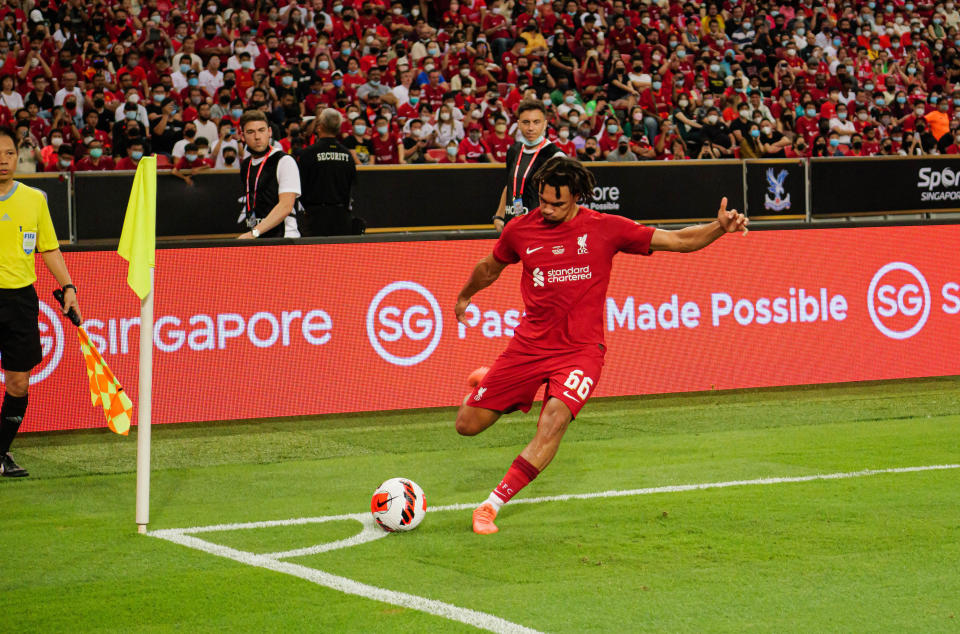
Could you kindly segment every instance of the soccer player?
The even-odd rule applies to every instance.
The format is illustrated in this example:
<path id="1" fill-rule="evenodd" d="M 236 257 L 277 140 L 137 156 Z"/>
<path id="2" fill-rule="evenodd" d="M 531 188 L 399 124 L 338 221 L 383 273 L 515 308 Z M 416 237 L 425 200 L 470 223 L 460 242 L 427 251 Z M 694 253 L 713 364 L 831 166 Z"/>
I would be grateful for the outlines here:
<path id="1" fill-rule="evenodd" d="M 0 129 L 0 355 L 6 388 L 0 412 L 0 477 L 23 477 L 28 475 L 27 471 L 15 463 L 8 451 L 26 413 L 30 372 L 42 359 L 42 349 L 38 326 L 39 302 L 34 285 L 37 279 L 35 271 L 35 253 L 39 251 L 45 265 L 64 291 L 64 314 L 74 309 L 80 317 L 76 291 L 60 250 L 44 193 L 14 180 L 18 157 L 15 132 L 4 125 Z"/>
<path id="2" fill-rule="evenodd" d="M 539 193 L 540 207 L 508 223 L 491 253 L 478 263 L 456 301 L 455 314 L 461 322 L 474 294 L 495 282 L 508 264 L 523 262 L 521 289 L 526 313 L 507 348 L 484 376 L 471 375 L 471 382 L 478 381 L 459 409 L 455 428 L 461 435 L 475 436 L 495 423 L 501 415 L 517 410 L 529 411 L 540 384 L 547 384 L 535 436 L 514 461 L 501 482 L 473 513 L 473 531 L 482 535 L 499 531 L 494 522 L 499 509 L 548 466 L 556 453 L 567 426 L 585 404 L 598 382 L 605 355 L 603 309 L 614 255 L 620 252 L 649 255 L 654 251 L 692 252 L 705 247 L 727 233 L 746 230 L 748 220 L 735 210 L 726 210 L 727 198 L 722 198 L 716 222 L 671 231 L 643 226 L 621 216 L 601 213 L 578 204 L 589 199 L 596 182 L 592 174 L 579 161 L 559 155 L 546 163 L 533 175 L 533 183 Z"/>

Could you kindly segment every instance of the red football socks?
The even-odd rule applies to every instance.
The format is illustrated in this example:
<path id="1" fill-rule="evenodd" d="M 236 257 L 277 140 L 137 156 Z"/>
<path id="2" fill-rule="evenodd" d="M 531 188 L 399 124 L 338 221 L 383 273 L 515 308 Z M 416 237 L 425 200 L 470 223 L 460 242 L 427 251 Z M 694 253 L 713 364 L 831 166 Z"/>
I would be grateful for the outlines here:
<path id="1" fill-rule="evenodd" d="M 506 474 L 501 482 L 492 493 L 489 499 L 495 506 L 498 510 L 500 505 L 507 502 L 517 493 L 539 475 L 539 470 L 524 458 L 518 455 L 511 465 Z M 499 500 L 499 504 L 495 503 Z"/>

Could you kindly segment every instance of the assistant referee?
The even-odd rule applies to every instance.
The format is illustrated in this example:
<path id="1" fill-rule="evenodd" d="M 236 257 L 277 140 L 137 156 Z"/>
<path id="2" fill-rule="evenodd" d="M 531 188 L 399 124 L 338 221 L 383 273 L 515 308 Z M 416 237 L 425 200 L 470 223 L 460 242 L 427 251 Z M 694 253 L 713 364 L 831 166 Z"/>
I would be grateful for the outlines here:
<path id="1" fill-rule="evenodd" d="M 546 138 L 547 115 L 546 108 L 540 100 L 524 99 L 517 107 L 518 126 L 521 132 L 521 142 L 516 143 L 508 149 L 506 158 L 507 174 L 507 183 L 503 191 L 497 211 L 492 218 L 497 232 L 502 232 L 505 225 L 511 218 L 523 215 L 540 206 L 539 193 L 533 185 L 531 176 L 554 156 L 563 155 L 563 151 Z"/>
<path id="2" fill-rule="evenodd" d="M 7 477 L 24 477 L 29 473 L 14 462 L 8 451 L 26 413 L 30 372 L 43 358 L 38 324 L 39 302 L 34 285 L 37 279 L 35 269 L 35 253 L 39 252 L 47 268 L 64 290 L 64 314 L 74 309 L 80 317 L 76 291 L 61 253 L 44 193 L 14 180 L 18 154 L 14 130 L 0 125 L 0 357 L 6 388 L 0 413 L 0 475 Z"/>
<path id="3" fill-rule="evenodd" d="M 360 232 L 355 230 L 351 208 L 352 192 L 357 176 L 356 165 L 348 149 L 336 140 L 341 131 L 342 117 L 336 109 L 328 108 L 321 112 L 316 123 L 317 142 L 304 150 L 301 154 L 299 168 L 303 191 L 300 201 L 304 211 L 299 215 L 301 234 L 307 236 L 346 235 Z"/>

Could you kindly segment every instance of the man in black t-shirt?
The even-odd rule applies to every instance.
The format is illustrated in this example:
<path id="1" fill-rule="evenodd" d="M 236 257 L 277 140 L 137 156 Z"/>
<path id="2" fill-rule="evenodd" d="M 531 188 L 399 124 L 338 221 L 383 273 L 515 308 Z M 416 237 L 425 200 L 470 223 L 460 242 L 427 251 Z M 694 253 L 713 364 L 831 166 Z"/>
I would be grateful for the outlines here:
<path id="1" fill-rule="evenodd" d="M 356 165 L 348 149 L 336 140 L 340 133 L 342 120 L 338 110 L 327 108 L 320 113 L 316 123 L 317 142 L 303 150 L 300 156 L 299 170 L 303 191 L 300 201 L 303 209 L 298 218 L 301 236 L 347 235 L 362 232 L 361 221 L 354 219 L 351 210 L 352 191 L 356 181 Z"/>
<path id="2" fill-rule="evenodd" d="M 497 211 L 493 218 L 494 226 L 500 233 L 510 218 L 525 214 L 540 206 L 539 195 L 530 178 L 536 171 L 550 159 L 563 152 L 546 138 L 546 109 L 541 101 L 526 99 L 519 104 L 517 110 L 517 123 L 522 135 L 522 142 L 515 143 L 507 152 L 506 162 L 507 172 L 507 182 L 504 188 Z"/>
<path id="3" fill-rule="evenodd" d="M 343 141 L 343 145 L 352 152 L 355 161 L 357 165 L 371 165 L 375 163 L 375 154 L 372 141 L 365 136 L 368 127 L 362 115 L 353 120 L 353 134 L 349 136 Z"/>

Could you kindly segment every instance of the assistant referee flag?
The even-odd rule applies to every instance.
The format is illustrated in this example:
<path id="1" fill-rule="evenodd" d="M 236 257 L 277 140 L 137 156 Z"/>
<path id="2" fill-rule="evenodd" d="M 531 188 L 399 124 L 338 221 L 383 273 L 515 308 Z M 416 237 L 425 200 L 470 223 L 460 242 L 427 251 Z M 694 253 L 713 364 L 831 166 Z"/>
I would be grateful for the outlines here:
<path id="1" fill-rule="evenodd" d="M 88 375 L 92 404 L 102 406 L 110 429 L 117 434 L 127 435 L 129 430 L 132 416 L 132 402 L 94 344 L 90 340 L 84 328 L 80 327 L 77 331 Z"/>
<path id="2" fill-rule="evenodd" d="M 150 269 L 155 267 L 156 215 L 156 156 L 143 158 L 139 161 L 127 208 L 118 249 L 119 255 L 129 262 L 127 282 L 142 301 L 152 291 Z"/>

